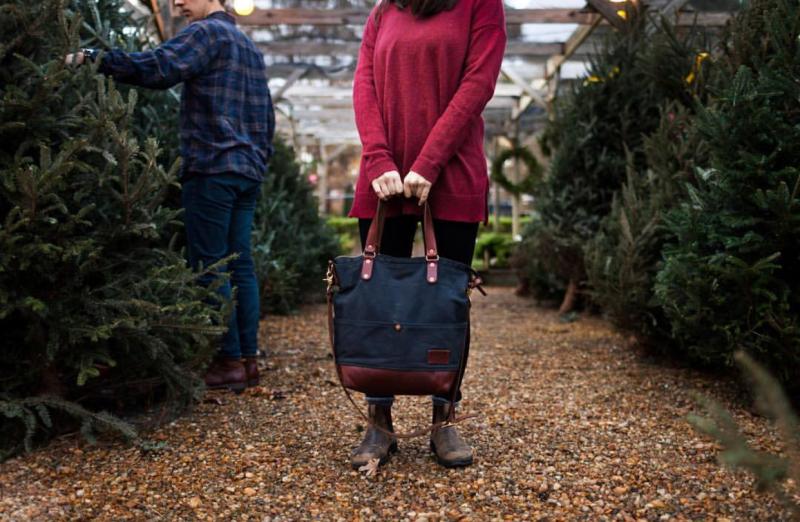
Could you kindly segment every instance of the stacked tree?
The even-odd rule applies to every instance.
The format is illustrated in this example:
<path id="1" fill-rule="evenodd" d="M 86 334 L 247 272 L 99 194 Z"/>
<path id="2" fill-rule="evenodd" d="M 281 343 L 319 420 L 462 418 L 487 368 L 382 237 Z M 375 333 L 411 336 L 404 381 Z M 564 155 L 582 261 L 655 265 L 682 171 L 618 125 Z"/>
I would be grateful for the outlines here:
<path id="1" fill-rule="evenodd" d="M 562 312 L 572 308 L 579 286 L 586 276 L 584 253 L 587 242 L 595 236 L 611 209 L 614 196 L 626 180 L 629 171 L 638 175 L 646 170 L 647 162 L 644 137 L 659 128 L 664 105 L 670 102 L 685 104 L 691 101 L 693 89 L 685 80 L 695 63 L 698 47 L 692 36 L 677 38 L 669 26 L 657 22 L 644 12 L 632 18 L 626 30 L 612 34 L 605 45 L 591 61 L 589 75 L 557 104 L 554 117 L 543 135 L 543 144 L 553 152 L 549 173 L 538 198 L 542 221 L 529 229 L 525 244 L 535 245 L 536 263 L 543 264 L 545 270 L 557 275 L 568 284 L 567 294 L 562 305 Z"/>
<path id="2" fill-rule="evenodd" d="M 120 92 L 111 82 L 87 67 L 76 69 L 63 66 L 63 54 L 91 42 L 125 47 L 134 43 L 121 29 L 135 25 L 120 14 L 121 0 L 102 0 L 92 3 L 10 0 L 0 8 L 0 329 L 3 333 L 0 359 L 0 457 L 78 420 L 88 436 L 94 427 L 115 427 L 132 436 L 129 427 L 105 414 L 91 413 L 108 404 L 124 408 L 140 404 L 143 393 L 164 395 L 172 406 L 186 405 L 203 383 L 196 375 L 213 351 L 211 341 L 220 330 L 222 315 L 205 304 L 212 290 L 199 287 L 179 252 L 169 246 L 174 234 L 179 232 L 179 212 L 163 205 L 166 191 L 175 184 L 175 168 L 165 169 L 159 162 L 159 143 L 141 137 L 149 132 L 136 127 L 146 111 L 166 113 L 153 104 L 167 102 L 155 96 L 148 107 L 136 104 L 136 91 Z"/>
<path id="3" fill-rule="evenodd" d="M 698 113 L 697 130 L 709 146 L 710 160 L 686 199 L 668 217 L 668 231 L 675 239 L 664 248 L 665 264 L 657 279 L 656 295 L 672 325 L 672 335 L 693 360 L 714 365 L 729 364 L 736 349 L 742 349 L 777 372 L 782 381 L 791 381 L 797 392 L 797 373 L 800 368 L 800 180 L 798 157 L 800 147 L 800 6 L 798 0 L 754 0 L 729 28 L 719 66 L 720 80 L 714 103 Z"/>

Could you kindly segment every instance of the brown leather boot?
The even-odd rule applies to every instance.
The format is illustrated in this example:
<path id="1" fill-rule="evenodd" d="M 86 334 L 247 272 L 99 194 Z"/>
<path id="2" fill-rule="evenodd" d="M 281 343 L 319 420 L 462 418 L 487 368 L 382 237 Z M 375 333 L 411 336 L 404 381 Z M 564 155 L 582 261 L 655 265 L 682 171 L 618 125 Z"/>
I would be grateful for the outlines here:
<path id="1" fill-rule="evenodd" d="M 383 465 L 389 460 L 390 455 L 398 451 L 397 439 L 382 431 L 375 428 L 372 423 L 393 433 L 391 414 L 391 406 L 375 405 L 370 404 L 368 409 L 369 417 L 372 422 L 367 428 L 363 441 L 351 454 L 351 465 L 353 469 L 357 469 L 367 464 L 372 459 L 379 459 L 379 464 Z"/>
<path id="2" fill-rule="evenodd" d="M 250 357 L 244 357 L 242 360 L 246 372 L 247 386 L 250 387 L 258 386 L 260 382 L 260 378 L 258 366 L 256 356 Z"/>
<path id="3" fill-rule="evenodd" d="M 431 434 L 430 445 L 431 450 L 435 453 L 438 463 L 443 466 L 449 468 L 470 466 L 473 462 L 473 454 L 472 450 L 469 446 L 461 437 L 454 426 L 444 426 L 437 429 Z M 433 423 L 443 422 L 448 419 L 450 404 L 443 404 L 433 403 Z"/>
<path id="4" fill-rule="evenodd" d="M 212 363 L 208 369 L 204 379 L 207 389 L 228 389 L 237 393 L 243 392 L 247 385 L 247 377 L 244 364 L 240 360 L 227 358 L 216 358 Z"/>

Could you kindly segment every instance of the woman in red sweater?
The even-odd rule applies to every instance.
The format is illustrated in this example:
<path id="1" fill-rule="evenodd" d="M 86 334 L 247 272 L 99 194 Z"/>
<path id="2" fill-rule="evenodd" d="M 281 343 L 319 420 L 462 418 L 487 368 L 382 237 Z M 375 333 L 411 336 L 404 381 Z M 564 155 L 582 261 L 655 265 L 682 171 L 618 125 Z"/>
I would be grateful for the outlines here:
<path id="1" fill-rule="evenodd" d="M 493 95 L 506 43 L 503 0 L 380 0 L 366 23 L 354 81 L 354 100 L 355 117 L 363 148 L 360 170 L 351 216 L 359 218 L 362 248 L 379 198 L 387 203 L 387 213 L 380 253 L 409 258 L 423 202 L 429 201 L 440 255 L 471 265 L 479 222 L 487 218 L 488 181 L 486 160 L 483 149 L 484 127 L 481 112 Z M 350 463 L 357 468 L 375 458 L 384 463 L 397 447 L 395 438 L 375 428 L 373 424 L 392 432 L 391 407 L 394 397 L 367 397 L 371 421 L 361 445 L 354 450 Z M 439 463 L 448 467 L 471 465 L 473 452 L 452 426 L 437 429 L 430 438 Z M 448 416 L 449 398 L 433 397 L 433 422 L 444 421 Z"/>

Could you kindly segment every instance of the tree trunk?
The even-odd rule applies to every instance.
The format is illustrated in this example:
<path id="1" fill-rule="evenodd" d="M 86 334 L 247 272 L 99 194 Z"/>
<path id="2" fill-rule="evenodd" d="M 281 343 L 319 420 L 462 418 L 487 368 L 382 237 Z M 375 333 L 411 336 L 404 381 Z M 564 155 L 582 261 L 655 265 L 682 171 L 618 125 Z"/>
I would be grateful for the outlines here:
<path id="1" fill-rule="evenodd" d="M 578 292 L 578 281 L 574 279 L 570 279 L 566 292 L 561 305 L 559 309 L 559 314 L 565 314 L 573 310 L 575 306 L 577 300 Z"/>

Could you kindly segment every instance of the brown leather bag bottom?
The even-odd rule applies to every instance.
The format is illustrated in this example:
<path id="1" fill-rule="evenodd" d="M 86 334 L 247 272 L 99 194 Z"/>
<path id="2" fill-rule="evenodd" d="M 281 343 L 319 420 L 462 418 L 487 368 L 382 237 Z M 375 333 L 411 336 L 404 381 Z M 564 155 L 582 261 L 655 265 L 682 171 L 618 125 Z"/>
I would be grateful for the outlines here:
<path id="1" fill-rule="evenodd" d="M 458 371 L 428 371 L 424 372 L 378 369 L 344 365 L 338 365 L 341 381 L 345 388 L 356 389 L 371 396 L 408 395 L 433 395 L 446 396 L 450 394 L 458 375 Z"/>

